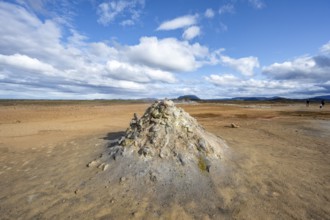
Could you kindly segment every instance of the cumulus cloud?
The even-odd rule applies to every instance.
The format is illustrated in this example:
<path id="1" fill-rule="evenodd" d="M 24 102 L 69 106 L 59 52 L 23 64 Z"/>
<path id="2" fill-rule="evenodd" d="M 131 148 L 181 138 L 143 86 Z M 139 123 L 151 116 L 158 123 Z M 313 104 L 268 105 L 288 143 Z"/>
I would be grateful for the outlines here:
<path id="1" fill-rule="evenodd" d="M 209 8 L 205 11 L 204 16 L 207 18 L 213 18 L 215 15 L 214 11 L 212 10 L 214 9 Z"/>
<path id="2" fill-rule="evenodd" d="M 128 25 L 132 25 L 139 19 L 140 15 L 141 14 L 145 4 L 145 0 L 119 0 L 117 1 L 103 1 L 105 2 L 99 4 L 98 7 L 97 12 L 99 16 L 98 22 L 103 25 L 107 25 L 111 23 L 117 19 L 119 17 L 124 17 L 125 19 L 119 23 L 124 26 Z"/>
<path id="3" fill-rule="evenodd" d="M 265 80 L 247 79 L 243 79 L 231 74 L 227 74 L 219 75 L 213 74 L 207 77 L 206 78 L 206 79 L 214 84 L 221 86 L 234 86 L 238 88 L 245 88 L 245 89 L 249 88 L 274 89 L 291 89 L 297 87 L 297 83 L 292 82 L 274 81 Z"/>
<path id="4" fill-rule="evenodd" d="M 200 28 L 197 26 L 192 26 L 188 28 L 187 28 L 184 32 L 182 36 L 184 38 L 182 39 L 189 40 L 190 40 L 200 35 Z"/>
<path id="5" fill-rule="evenodd" d="M 230 4 L 226 4 L 220 7 L 218 12 L 219 12 L 220 15 L 228 13 L 231 14 L 235 13 L 235 9 L 234 5 L 229 3 Z"/>
<path id="6" fill-rule="evenodd" d="M 220 57 L 220 61 L 223 65 L 228 66 L 238 71 L 242 74 L 246 76 L 252 76 L 254 73 L 254 69 L 260 67 L 260 65 L 257 57 L 253 57 L 253 56 L 246 57 L 235 59 L 228 56 L 221 55 Z"/>
<path id="7" fill-rule="evenodd" d="M 268 66 L 263 67 L 262 70 L 265 75 L 274 79 L 280 79 L 284 80 L 284 79 L 304 81 L 313 82 L 318 82 L 326 80 L 330 80 L 330 57 L 328 56 L 316 55 L 318 56 L 303 56 L 292 60 L 279 63 L 275 63 Z"/>
<path id="8" fill-rule="evenodd" d="M 329 42 L 321 46 L 323 47 L 320 48 L 320 52 L 324 54 L 329 54 L 330 56 L 330 40 Z"/>
<path id="9" fill-rule="evenodd" d="M 203 62 L 209 59 L 210 54 L 208 48 L 197 43 L 191 44 L 185 41 L 180 41 L 174 38 L 159 39 L 155 37 L 141 37 L 139 45 L 130 46 L 126 47 L 125 55 L 133 62 L 143 63 L 154 68 L 163 69 L 167 71 L 182 72 L 192 71 L 195 70 L 202 65 Z"/>
<path id="10" fill-rule="evenodd" d="M 109 60 L 106 65 L 106 68 L 108 75 L 115 79 L 124 80 L 130 79 L 131 81 L 145 83 L 157 81 L 168 83 L 174 83 L 176 80 L 172 73 L 165 71 L 157 69 L 154 69 L 147 66 L 137 65 L 133 65 L 129 63 L 125 62 L 121 62 L 116 60 Z"/>
<path id="11" fill-rule="evenodd" d="M 219 75 L 213 74 L 204 78 L 206 79 L 206 80 L 214 84 L 221 86 L 230 86 L 237 85 L 237 83 L 240 83 L 240 78 L 237 77 L 231 74 L 227 74 Z"/>
<path id="12" fill-rule="evenodd" d="M 72 28 L 63 34 L 63 26 L 51 19 L 43 21 L 31 12 L 20 6 L 0 1 L 0 17 L 6 17 L 6 24 L 0 30 L 0 73 L 1 83 L 0 97 L 9 97 L 13 96 L 31 98 L 39 95 L 39 98 L 63 98 L 68 97 L 73 98 L 90 98 L 94 97 L 101 98 L 126 98 L 132 95 L 136 97 L 157 96 L 181 92 L 177 88 L 186 87 L 179 83 L 175 74 L 193 71 L 205 65 L 216 64 L 216 51 L 210 52 L 207 47 L 196 43 L 191 43 L 173 38 L 142 37 L 137 44 L 129 45 L 114 44 L 110 45 L 104 42 L 91 42 L 88 38 Z M 172 88 L 170 93 L 168 88 Z M 10 95 L 6 91 L 11 91 Z"/>
<path id="13" fill-rule="evenodd" d="M 188 27 L 196 24 L 197 22 L 197 16 L 193 15 L 187 15 L 179 17 L 178 17 L 174 19 L 166 21 L 161 24 L 160 25 L 157 29 L 158 30 L 173 30 Z"/>
<path id="14" fill-rule="evenodd" d="M 295 81 L 285 80 L 272 80 L 266 79 L 262 80 L 258 79 L 242 79 L 234 75 L 230 74 L 213 74 L 204 78 L 204 79 L 212 84 L 217 88 L 215 90 L 217 93 L 224 92 L 224 97 L 257 96 L 264 96 L 268 97 L 275 96 L 280 96 L 287 97 L 287 95 L 294 96 L 299 98 L 303 97 L 307 95 L 318 94 L 323 94 L 328 91 L 321 85 L 317 85 L 307 82 L 303 83 Z"/>
<path id="15" fill-rule="evenodd" d="M 330 90 L 330 57 L 327 51 L 328 43 L 321 47 L 320 53 L 313 56 L 309 55 L 302 56 L 286 61 L 279 63 L 274 63 L 268 66 L 262 67 L 262 75 L 255 78 L 251 77 L 255 67 L 259 67 L 258 59 L 254 57 L 250 57 L 235 59 L 219 54 L 219 62 L 229 66 L 248 76 L 250 78 L 243 78 L 233 74 L 211 74 L 204 79 L 215 86 L 215 91 L 218 93 L 226 92 L 228 97 L 239 96 L 255 96 L 259 94 L 262 96 L 287 96 L 301 98 L 313 96 L 329 94 Z"/>
<path id="16" fill-rule="evenodd" d="M 11 54 L 15 53 L 17 51 L 25 50 L 25 52 L 36 52 L 41 49 L 40 53 L 53 50 L 57 50 L 59 45 L 59 39 L 61 35 L 61 31 L 57 24 L 47 19 L 45 22 L 40 21 L 37 16 L 29 12 L 22 7 L 17 6 L 4 2 L 0 2 L 0 17 L 6 18 L 6 25 L 2 25 L 0 30 L 1 36 L 0 46 L 2 53 Z M 37 41 L 32 39 L 39 39 Z"/>
<path id="17" fill-rule="evenodd" d="M 73 28 L 69 29 L 50 18 L 42 20 L 29 10 L 24 7 L 0 1 L 0 16 L 6 18 L 6 25 L 2 25 L 0 32 L 0 97 L 5 98 L 13 97 L 28 98 L 99 98 L 157 97 L 166 96 L 174 97 L 181 93 L 196 93 L 206 98 L 221 93 L 231 96 L 263 94 L 268 95 L 319 93 L 330 91 L 328 44 L 322 45 L 319 55 L 301 57 L 281 63 L 276 63 L 263 68 L 264 80 L 250 78 L 259 64 L 258 57 L 249 57 L 235 58 L 224 55 L 223 48 L 212 52 L 205 46 L 198 43 L 192 43 L 188 41 L 199 35 L 200 30 L 191 33 L 187 30 L 197 28 L 197 16 L 191 16 L 190 22 L 183 22 L 177 21 L 167 25 L 167 28 L 182 28 L 186 33 L 181 40 L 174 38 L 141 37 L 138 43 L 130 45 L 120 44 L 109 44 L 105 42 L 93 42 Z M 233 69 L 244 76 L 229 74 L 214 74 L 206 77 L 204 81 L 188 82 L 180 80 L 179 73 L 194 71 L 206 65 L 222 65 Z M 118 21 L 121 13 L 125 13 L 130 10 L 127 6 L 109 22 Z M 129 24 L 130 15 L 119 21 Z"/>
<path id="18" fill-rule="evenodd" d="M 53 66 L 54 67 L 59 66 L 62 68 L 73 68 L 81 62 L 81 60 L 73 59 L 73 57 L 78 57 L 82 50 L 77 49 L 75 45 L 66 45 L 60 41 L 63 34 L 60 25 L 52 20 L 41 21 L 36 15 L 19 6 L 7 3 L 0 2 L 0 17 L 6 17 L 6 25 L 2 25 L 0 32 L 0 50 L 2 55 L 12 55 L 16 54 L 25 55 L 31 58 L 37 59 L 42 62 Z M 79 42 L 78 35 L 72 34 L 67 40 L 74 44 Z"/>
<path id="19" fill-rule="evenodd" d="M 59 71 L 54 68 L 54 67 L 46 63 L 44 63 L 35 58 L 27 57 L 29 56 L 19 54 L 9 55 L 8 56 L 0 54 L 0 64 L 9 66 L 13 68 L 24 70 L 36 71 L 42 73 L 49 75 L 53 75 Z"/>
<path id="20" fill-rule="evenodd" d="M 51 20 L 41 21 L 37 16 L 20 6 L 3 2 L 0 2 L 0 17 L 6 17 L 7 25 L 3 25 L 0 31 L 0 62 L 1 66 L 0 70 L 2 89 L 13 90 L 17 84 L 23 95 L 27 91 L 31 91 L 42 88 L 50 94 L 73 94 L 74 98 L 79 92 L 98 93 L 109 93 L 113 96 L 116 95 L 129 94 L 132 92 L 142 94 L 148 91 L 147 84 L 158 83 L 172 83 L 177 82 L 172 72 L 167 71 L 156 65 L 150 65 L 146 62 L 142 62 L 132 64 L 134 56 L 127 60 L 128 55 L 131 55 L 130 46 L 121 45 L 123 46 L 114 47 L 102 42 L 86 42 L 87 38 L 76 31 L 72 30 L 70 35 L 62 43 L 63 35 L 59 24 Z"/>

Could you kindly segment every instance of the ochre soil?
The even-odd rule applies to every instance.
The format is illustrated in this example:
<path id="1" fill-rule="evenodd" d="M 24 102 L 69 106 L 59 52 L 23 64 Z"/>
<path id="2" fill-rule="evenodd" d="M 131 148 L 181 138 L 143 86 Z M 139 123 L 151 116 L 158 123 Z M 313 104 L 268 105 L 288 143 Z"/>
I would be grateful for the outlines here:
<path id="1" fill-rule="evenodd" d="M 152 195 L 145 195 L 136 199 L 128 184 L 121 184 L 120 180 L 113 182 L 105 181 L 102 172 L 111 175 L 111 167 L 105 172 L 85 166 L 104 151 L 110 140 L 125 132 L 135 111 L 141 116 L 149 104 L 101 103 L 97 102 L 77 103 L 31 103 L 10 103 L 0 104 L 0 219 L 170 219 L 245 219 L 329 219 L 330 213 L 330 106 L 320 109 L 317 104 L 307 107 L 303 104 L 251 103 L 181 104 L 180 106 L 191 115 L 208 131 L 224 139 L 228 145 L 231 152 L 228 164 L 223 166 L 223 179 L 217 190 L 218 201 L 213 204 L 204 202 L 207 198 L 197 198 L 188 203 L 181 203 L 176 200 L 176 195 L 169 195 L 161 206 L 154 202 L 157 198 L 157 191 Z M 236 124 L 240 128 L 231 128 L 232 123 Z"/>

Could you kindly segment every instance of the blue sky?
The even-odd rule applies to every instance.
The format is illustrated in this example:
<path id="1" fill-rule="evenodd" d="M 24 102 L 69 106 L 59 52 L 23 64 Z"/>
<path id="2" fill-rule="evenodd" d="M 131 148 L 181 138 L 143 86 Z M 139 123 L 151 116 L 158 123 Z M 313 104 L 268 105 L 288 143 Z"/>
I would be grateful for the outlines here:
<path id="1" fill-rule="evenodd" d="M 203 98 L 224 98 L 244 96 L 277 96 L 302 98 L 320 95 L 330 94 L 330 1 L 325 0 L 153 0 L 14 0 L 0 2 L 0 98 L 55 99 L 94 99 L 166 97 L 171 98 L 187 94 L 193 94 Z"/>

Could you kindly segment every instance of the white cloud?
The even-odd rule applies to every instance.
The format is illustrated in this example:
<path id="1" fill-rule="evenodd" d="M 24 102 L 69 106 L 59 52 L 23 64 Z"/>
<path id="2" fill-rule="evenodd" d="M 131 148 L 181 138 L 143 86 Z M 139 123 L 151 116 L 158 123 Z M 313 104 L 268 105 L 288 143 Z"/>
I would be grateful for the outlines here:
<path id="1" fill-rule="evenodd" d="M 299 86 L 298 85 L 298 84 L 293 82 L 275 81 L 265 80 L 247 79 L 249 80 L 242 79 L 234 75 L 230 74 L 226 74 L 220 75 L 213 74 L 205 78 L 207 80 L 219 86 L 234 86 L 238 88 L 242 88 L 244 87 L 245 89 L 250 88 L 254 88 L 275 89 L 291 89 Z"/>
<path id="2" fill-rule="evenodd" d="M 176 19 L 166 21 L 161 24 L 157 29 L 158 30 L 173 30 L 188 27 L 197 23 L 197 16 L 195 15 L 185 15 L 187 16 L 183 16 L 175 18 Z"/>
<path id="3" fill-rule="evenodd" d="M 205 11 L 204 16 L 207 18 L 213 18 L 215 15 L 214 11 L 212 10 L 214 9 L 209 8 Z"/>
<path id="4" fill-rule="evenodd" d="M 142 12 L 142 8 L 144 8 L 145 2 L 145 0 L 120 0 L 116 1 L 106 1 L 98 5 L 98 9 L 97 12 L 99 16 L 98 22 L 103 25 L 107 25 L 111 23 L 117 19 L 119 17 L 124 17 L 125 19 L 119 23 L 125 26 L 126 25 L 133 25 L 139 19 L 140 15 Z"/>
<path id="5" fill-rule="evenodd" d="M 4 2 L 0 2 L 0 17 L 6 17 L 6 25 L 2 25 L 0 29 L 0 48 L 1 54 L 8 55 L 18 54 L 25 55 L 32 57 L 49 64 L 53 66 L 60 65 L 65 68 L 66 67 L 74 66 L 77 61 L 72 61 L 72 57 L 78 52 L 73 47 L 67 46 L 62 43 L 61 42 L 62 35 L 61 26 L 52 20 L 46 20 L 43 22 L 34 14 L 29 12 L 22 7 Z M 78 42 L 78 38 L 71 34 L 71 42 Z"/>
<path id="6" fill-rule="evenodd" d="M 248 0 L 249 2 L 253 7 L 257 9 L 261 9 L 265 7 L 266 6 L 264 2 L 262 1 L 264 0 Z"/>
<path id="7" fill-rule="evenodd" d="M 313 55 L 306 55 L 295 58 L 294 59 L 285 61 L 281 63 L 274 63 L 268 66 L 264 66 L 262 69 L 262 73 L 266 76 L 273 79 L 278 80 L 294 80 L 300 83 L 313 83 L 318 85 L 330 91 L 330 87 L 324 82 L 330 81 L 330 40 L 329 42 L 321 46 L 319 54 Z"/>
<path id="8" fill-rule="evenodd" d="M 68 27 L 72 27 L 73 19 L 76 15 L 75 8 L 76 10 L 76 1 L 66 0 L 55 0 L 57 1 L 49 0 L 17 0 L 14 2 L 16 2 L 21 5 L 28 9 L 28 11 L 32 11 L 38 14 L 40 14 L 47 18 L 51 18 L 57 23 L 64 25 Z"/>
<path id="9" fill-rule="evenodd" d="M 25 48 L 29 51 L 35 50 L 32 48 L 36 48 L 41 49 L 38 47 L 48 46 L 41 50 L 43 52 L 46 50 L 55 50 L 58 45 L 58 41 L 61 34 L 60 29 L 56 23 L 49 20 L 42 22 L 33 14 L 27 12 L 24 8 L 15 6 L 11 4 L 3 2 L 0 2 L 0 17 L 6 18 L 6 25 L 1 25 L 0 34 L 1 32 L 1 39 L 0 43 L 1 51 L 7 53 L 14 53 L 18 50 Z M 30 40 L 32 39 L 38 39 L 38 41 Z"/>
<path id="10" fill-rule="evenodd" d="M 129 63 L 122 62 L 115 60 L 109 60 L 106 65 L 106 69 L 108 73 L 112 78 L 121 80 L 125 80 L 129 79 L 131 81 L 144 83 L 156 81 L 164 82 L 169 83 L 174 83 L 176 80 L 172 73 L 169 72 L 151 68 L 146 66 L 138 65 L 133 65 Z"/>
<path id="11" fill-rule="evenodd" d="M 220 7 L 219 12 L 220 15 L 228 13 L 232 14 L 235 13 L 235 9 L 234 5 L 229 3 L 230 4 L 226 4 Z"/>
<path id="12" fill-rule="evenodd" d="M 88 48 L 87 49 L 89 53 L 88 54 L 89 60 L 92 60 L 97 63 L 105 63 L 110 59 L 115 59 L 119 56 L 119 52 L 116 48 L 108 46 L 106 43 L 102 42 L 93 42 L 88 44 Z"/>
<path id="13" fill-rule="evenodd" d="M 223 65 L 228 66 L 238 71 L 242 74 L 246 76 L 252 76 L 254 73 L 254 69 L 260 67 L 259 62 L 257 57 L 249 56 L 251 57 L 246 57 L 235 59 L 227 56 L 221 55 L 220 57 L 220 61 Z"/>
<path id="14" fill-rule="evenodd" d="M 128 3 L 123 1 L 119 1 L 118 3 L 116 2 L 108 2 L 110 3 L 105 2 L 101 3 L 98 7 L 98 12 L 100 16 L 100 17 L 98 20 L 98 22 L 105 25 L 114 20 L 117 15 L 125 9 L 128 5 Z"/>
<path id="15" fill-rule="evenodd" d="M 46 11 L 45 4 L 47 3 L 43 0 L 17 0 L 18 3 L 27 7 L 31 8 L 35 11 L 41 13 L 45 13 Z"/>
<path id="16" fill-rule="evenodd" d="M 122 26 L 131 26 L 135 24 L 135 22 L 133 20 L 129 19 L 127 20 L 125 20 L 120 23 Z"/>
<path id="17" fill-rule="evenodd" d="M 285 97 L 289 96 L 303 97 L 310 94 L 321 94 L 327 91 L 321 86 L 306 82 L 304 83 L 299 82 L 295 81 L 285 80 L 267 80 L 249 79 L 245 80 L 231 74 L 213 74 L 204 78 L 205 80 L 216 86 L 215 92 L 218 93 L 225 92 L 225 97 L 239 97 L 246 96 L 244 97 L 259 96 L 271 97 L 274 96 L 281 96 Z"/>
<path id="18" fill-rule="evenodd" d="M 42 20 L 28 10 L 16 5 L 0 1 L 0 17 L 6 18 L 5 25 L 1 25 L 0 32 L 0 76 L 1 82 L 0 97 L 27 98 L 105 98 L 174 97 L 181 93 L 193 93 L 206 98 L 214 97 L 218 94 L 231 94 L 227 96 L 253 95 L 314 94 L 330 91 L 330 59 L 328 55 L 329 43 L 322 46 L 320 50 L 322 54 L 315 56 L 305 56 L 281 63 L 275 63 L 262 69 L 265 79 L 248 79 L 259 66 L 258 58 L 254 57 L 233 58 L 223 55 L 223 48 L 212 52 L 205 46 L 187 41 L 174 38 L 141 37 L 138 43 L 130 45 L 115 43 L 111 45 L 105 42 L 93 42 L 85 36 L 72 28 L 68 32 L 68 27 L 51 19 Z M 200 78 L 193 81 L 181 80 L 177 73 L 194 71 L 206 65 L 220 65 L 232 68 L 247 77 L 229 74 L 208 76 L 204 82 L 200 82 Z M 128 6 L 111 20 L 123 24 L 135 16 Z M 180 28 L 184 31 L 197 25 L 197 16 L 193 16 L 192 20 L 185 25 L 178 23 L 171 27 Z"/>
<path id="19" fill-rule="evenodd" d="M 188 28 L 187 28 L 184 32 L 182 36 L 184 38 L 182 39 L 189 40 L 190 40 L 200 35 L 200 28 L 197 26 L 192 26 Z"/>
<path id="20" fill-rule="evenodd" d="M 282 63 L 275 63 L 271 65 L 262 68 L 263 73 L 268 76 L 275 79 L 293 79 L 302 81 L 315 82 L 324 82 L 324 80 L 330 80 L 330 57 L 326 56 L 304 56 L 296 58 L 290 61 L 286 61 Z"/>
<path id="21" fill-rule="evenodd" d="M 221 86 L 234 86 L 240 83 L 240 79 L 237 77 L 231 74 L 227 74 L 219 75 L 213 74 L 205 78 L 206 80 L 214 84 Z"/>
<path id="22" fill-rule="evenodd" d="M 183 84 L 176 79 L 176 73 L 193 71 L 202 66 L 216 63 L 216 52 L 209 52 L 208 48 L 197 43 L 191 43 L 173 38 L 160 39 L 156 37 L 142 37 L 137 45 L 121 45 L 117 43 L 113 47 L 104 42 L 92 42 L 76 30 L 71 28 L 68 32 L 62 33 L 64 27 L 52 20 L 41 21 L 36 15 L 17 5 L 0 2 L 0 15 L 6 18 L 6 24 L 0 30 L 0 60 L 1 66 L 0 70 L 1 82 L 0 97 L 4 97 L 4 90 L 12 91 L 10 98 L 15 94 L 19 97 L 46 97 L 69 97 L 73 98 L 89 97 L 86 95 L 91 93 L 91 97 L 105 97 L 109 98 L 134 96 L 135 97 L 157 96 L 168 93 L 173 94 L 181 92 L 177 89 Z M 183 86 L 182 88 L 189 88 L 193 91 L 192 87 Z M 167 88 L 173 88 L 170 93 Z M 157 89 L 154 93 L 151 89 Z"/>
<path id="23" fill-rule="evenodd" d="M 330 56 L 330 40 L 329 42 L 321 46 L 323 47 L 320 48 L 320 52 L 324 54 L 329 54 Z"/>
<path id="24" fill-rule="evenodd" d="M 9 66 L 23 70 L 34 71 L 35 71 L 49 75 L 53 75 L 59 71 L 54 68 L 54 67 L 46 63 L 44 63 L 39 60 L 35 58 L 27 57 L 29 56 L 19 54 L 9 55 L 4 55 L 0 54 L 0 64 Z"/>
<path id="25" fill-rule="evenodd" d="M 75 30 L 74 29 L 70 29 L 71 35 L 72 36 L 69 36 L 67 40 L 70 45 L 74 45 L 76 47 L 80 47 L 85 45 L 85 41 L 89 38 L 79 33 Z"/>
<path id="26" fill-rule="evenodd" d="M 139 44 L 137 45 L 127 47 L 127 51 L 125 51 L 126 56 L 133 62 L 143 63 L 144 64 L 158 69 L 162 69 L 167 71 L 182 72 L 191 71 L 195 70 L 203 64 L 201 63 L 209 59 L 210 54 L 207 47 L 202 46 L 198 43 L 190 44 L 184 41 L 180 41 L 174 38 L 159 39 L 155 37 L 142 37 Z"/>
<path id="27" fill-rule="evenodd" d="M 326 51 L 327 43 L 320 48 L 325 48 L 320 50 L 321 54 L 312 56 L 308 55 L 303 56 L 280 63 L 276 63 L 263 67 L 262 71 L 264 79 L 255 79 L 253 78 L 245 79 L 232 74 L 212 74 L 204 79 L 216 86 L 216 90 L 218 93 L 225 92 L 231 97 L 236 96 L 287 96 L 301 98 L 329 94 L 330 88 L 330 56 L 326 53 L 321 53 Z M 219 54 L 219 62 L 226 64 L 243 73 L 245 71 L 247 76 L 252 75 L 253 66 L 258 68 L 259 64 L 258 59 L 253 57 L 241 58 L 236 60 Z M 239 67 L 241 62 L 242 67 Z"/>
<path id="28" fill-rule="evenodd" d="M 41 21 L 33 14 L 27 11 L 22 7 L 4 2 L 0 2 L 0 17 L 6 17 L 6 25 L 2 25 L 0 32 L 0 62 L 1 64 L 0 73 L 2 80 L 2 89 L 14 89 L 13 85 L 20 85 L 19 88 L 22 95 L 27 91 L 34 91 L 33 88 L 44 89 L 50 94 L 71 94 L 74 98 L 79 92 L 100 93 L 108 93 L 114 96 L 122 94 L 128 95 L 132 92 L 141 94 L 147 91 L 147 83 L 174 83 L 176 80 L 172 73 L 157 67 L 149 66 L 143 63 L 136 64 L 132 64 L 127 60 L 128 46 L 111 47 L 102 42 L 87 42 L 86 37 L 73 30 L 71 31 L 71 35 L 65 38 L 61 31 L 61 27 L 56 23 L 51 20 Z M 110 69 L 108 64 L 112 62 L 120 63 L 121 67 Z M 62 38 L 65 43 L 61 42 Z"/>

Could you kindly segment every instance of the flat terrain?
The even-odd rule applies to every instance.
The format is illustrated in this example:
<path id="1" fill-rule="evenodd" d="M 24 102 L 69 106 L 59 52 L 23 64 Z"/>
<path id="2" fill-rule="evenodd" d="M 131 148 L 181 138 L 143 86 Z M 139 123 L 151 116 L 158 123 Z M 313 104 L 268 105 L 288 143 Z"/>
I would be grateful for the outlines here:
<path id="1" fill-rule="evenodd" d="M 110 181 L 99 177 L 111 172 L 111 167 L 105 172 L 85 166 L 103 152 L 111 139 L 127 129 L 134 112 L 141 116 L 150 103 L 113 103 L 109 102 L 53 103 L 6 102 L 0 104 L 0 219 L 169 219 L 243 219 L 329 219 L 330 213 L 330 105 L 321 110 L 315 102 L 309 107 L 299 103 L 225 103 L 181 104 L 180 106 L 191 115 L 208 131 L 222 138 L 228 144 L 230 151 L 230 158 L 223 168 L 222 181 L 217 187 L 216 202 L 211 204 L 206 202 L 208 198 L 200 196 L 186 203 L 178 201 L 175 194 L 169 196 L 160 206 L 157 202 L 157 191 L 143 197 L 135 198 L 130 186 L 125 184 L 120 188 L 120 181 Z M 232 123 L 238 124 L 240 128 L 231 128 Z"/>

